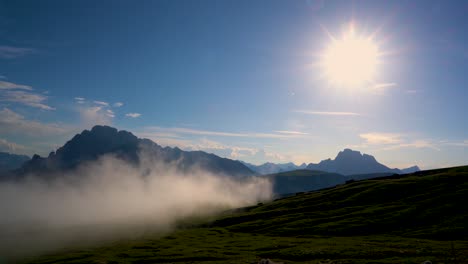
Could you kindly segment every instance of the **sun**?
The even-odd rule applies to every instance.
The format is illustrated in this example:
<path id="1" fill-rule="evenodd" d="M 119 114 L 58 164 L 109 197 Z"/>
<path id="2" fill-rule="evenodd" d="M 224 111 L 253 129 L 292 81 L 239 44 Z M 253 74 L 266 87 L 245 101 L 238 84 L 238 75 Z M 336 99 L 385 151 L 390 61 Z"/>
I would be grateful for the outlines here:
<path id="1" fill-rule="evenodd" d="M 322 58 L 321 65 L 326 79 L 333 84 L 350 87 L 354 87 L 362 85 L 366 83 L 372 82 L 376 74 L 379 61 L 379 50 L 377 45 L 370 36 L 362 36 L 356 33 L 354 26 L 351 24 L 347 32 L 344 33 L 340 39 L 331 37 L 332 41 L 322 54 Z"/>

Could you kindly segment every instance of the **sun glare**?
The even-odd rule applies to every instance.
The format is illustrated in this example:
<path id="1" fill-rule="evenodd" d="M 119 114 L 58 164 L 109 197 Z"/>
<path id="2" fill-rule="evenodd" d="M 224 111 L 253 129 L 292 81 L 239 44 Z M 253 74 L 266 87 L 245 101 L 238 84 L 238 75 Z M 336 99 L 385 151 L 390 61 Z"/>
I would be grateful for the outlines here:
<path id="1" fill-rule="evenodd" d="M 379 56 L 379 51 L 377 46 L 371 37 L 361 36 L 356 33 L 352 25 L 347 32 L 340 39 L 332 38 L 332 41 L 325 51 L 323 55 L 321 64 L 326 77 L 331 83 L 350 87 L 359 86 L 372 81 L 376 73 Z"/>

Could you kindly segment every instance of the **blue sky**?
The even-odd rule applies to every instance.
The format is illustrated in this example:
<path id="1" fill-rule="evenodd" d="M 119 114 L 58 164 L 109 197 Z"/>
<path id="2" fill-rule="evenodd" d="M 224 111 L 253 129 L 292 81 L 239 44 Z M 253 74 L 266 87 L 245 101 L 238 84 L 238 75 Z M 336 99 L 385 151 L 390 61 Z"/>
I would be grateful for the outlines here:
<path id="1" fill-rule="evenodd" d="M 205 150 L 228 158 L 239 159 L 258 164 L 266 161 L 308 163 L 335 156 L 337 152 L 347 147 L 374 155 L 379 161 L 392 167 L 403 167 L 415 164 L 428 168 L 468 164 L 467 88 L 468 52 L 468 3 L 464 1 L 227 1 L 28 1 L 0 1 L 0 151 L 44 155 L 62 145 L 73 135 L 96 124 L 106 124 L 131 131 L 139 136 L 149 138 L 162 145 L 175 146 L 188 150 Z M 337 38 L 351 21 L 360 34 L 372 36 L 382 54 L 374 80 L 358 87 L 342 87 L 324 79 L 318 64 L 322 52 L 331 43 L 326 31 Z"/>

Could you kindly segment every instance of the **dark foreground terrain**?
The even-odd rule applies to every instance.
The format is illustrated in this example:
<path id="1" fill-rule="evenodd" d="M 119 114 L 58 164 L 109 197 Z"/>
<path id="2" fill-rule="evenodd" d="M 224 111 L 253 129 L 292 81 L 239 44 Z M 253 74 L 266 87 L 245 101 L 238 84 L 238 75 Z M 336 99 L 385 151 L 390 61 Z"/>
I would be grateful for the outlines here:
<path id="1" fill-rule="evenodd" d="M 116 242 L 105 246 L 78 250 L 71 250 L 27 260 L 31 263 L 230 263 L 255 263 L 263 257 L 286 263 L 419 263 L 429 260 L 433 263 L 468 263 L 468 167 L 454 168 L 419 172 L 408 175 L 388 177 L 371 180 L 358 181 L 319 191 L 304 193 L 267 203 L 227 213 L 216 220 L 194 227 L 185 227 L 163 238 L 152 237 Z"/>

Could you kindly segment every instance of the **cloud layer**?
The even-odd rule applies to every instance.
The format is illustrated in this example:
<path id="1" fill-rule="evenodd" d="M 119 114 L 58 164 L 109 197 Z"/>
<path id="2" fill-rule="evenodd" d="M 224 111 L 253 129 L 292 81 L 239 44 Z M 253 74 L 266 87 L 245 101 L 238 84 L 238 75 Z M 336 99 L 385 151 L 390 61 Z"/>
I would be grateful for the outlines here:
<path id="1" fill-rule="evenodd" d="M 393 150 L 403 148 L 428 148 L 436 150 L 440 150 L 440 148 L 436 146 L 437 143 L 424 139 L 409 139 L 407 135 L 394 133 L 384 133 L 373 132 L 369 133 L 365 133 L 358 135 L 365 140 L 365 144 L 370 145 L 374 145 L 381 146 L 385 150 Z"/>
<path id="2" fill-rule="evenodd" d="M 63 134 L 69 131 L 67 127 L 59 124 L 53 123 L 43 123 L 38 121 L 27 119 L 24 116 L 13 111 L 8 108 L 3 108 L 0 112 L 0 120 L 1 134 L 22 135 L 26 135 L 30 136 L 39 137 L 54 135 Z"/>
<path id="3" fill-rule="evenodd" d="M 150 233 L 164 233 L 175 227 L 178 220 L 193 216 L 204 216 L 230 208 L 248 205 L 271 198 L 271 183 L 264 179 L 236 180 L 231 178 L 199 171 L 183 174 L 166 165 L 160 164 L 149 158 L 142 157 L 143 163 L 138 167 L 128 164 L 111 156 L 107 156 L 94 163 L 81 167 L 75 172 L 60 176 L 53 180 L 47 182 L 32 178 L 25 182 L 7 183 L 0 183 L 0 210 L 2 214 L 0 221 L 0 255 L 11 259 L 49 252 L 68 246 L 87 245 L 109 240 L 136 237 Z"/>
<path id="4" fill-rule="evenodd" d="M 50 106 L 45 103 L 47 101 L 48 97 L 44 95 L 33 92 L 33 88 L 31 86 L 19 84 L 14 83 L 5 81 L 0 81 L 0 102 L 7 102 L 14 103 L 44 110 L 55 110 L 55 108 Z"/>
<path id="5" fill-rule="evenodd" d="M 351 112 L 346 112 L 328 111 L 320 111 L 302 110 L 294 110 L 293 112 L 311 115 L 326 116 L 360 116 L 360 114 L 359 113 Z"/>

